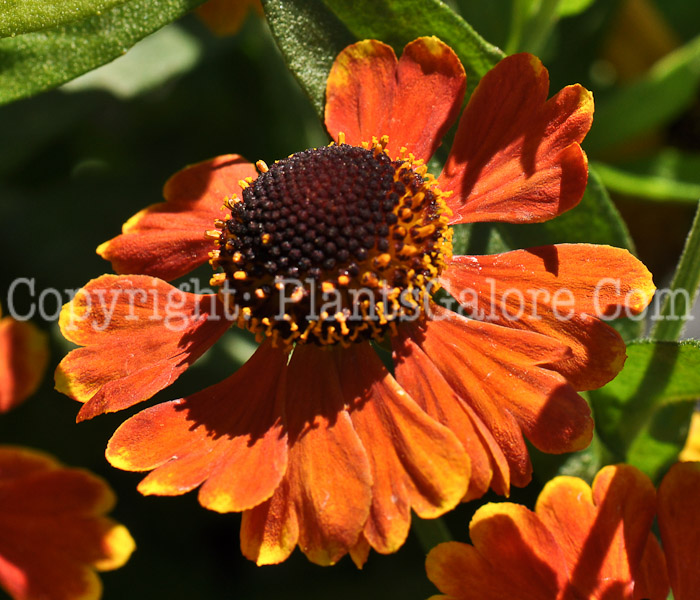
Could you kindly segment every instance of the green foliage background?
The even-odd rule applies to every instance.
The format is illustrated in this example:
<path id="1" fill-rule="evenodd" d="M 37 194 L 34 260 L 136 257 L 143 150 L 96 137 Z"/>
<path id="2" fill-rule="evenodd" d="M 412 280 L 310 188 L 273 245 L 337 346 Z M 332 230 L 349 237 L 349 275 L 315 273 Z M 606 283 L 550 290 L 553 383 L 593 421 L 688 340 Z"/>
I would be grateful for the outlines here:
<path id="1" fill-rule="evenodd" d="M 605 57 L 606 42 L 615 34 L 619 1 L 493 0 L 487 3 L 467 0 L 263 0 L 269 24 L 251 14 L 238 36 L 216 39 L 189 11 L 202 0 L 28 0 L 5 3 L 0 11 L 0 301 L 7 315 L 9 286 L 17 278 L 34 278 L 37 296 L 43 289 L 74 290 L 111 267 L 93 252 L 100 243 L 117 234 L 127 217 L 160 199 L 164 180 L 187 164 L 229 152 L 267 161 L 329 142 L 320 121 L 326 75 L 336 54 L 347 44 L 369 36 L 385 40 L 398 50 L 417 35 L 438 35 L 458 52 L 469 74 L 469 88 L 507 52 L 536 51 L 550 70 L 552 92 L 577 81 L 595 92 L 595 124 L 584 145 L 592 165 L 588 190 L 580 206 L 550 223 L 527 226 L 487 225 L 460 227 L 455 240 L 461 252 L 482 253 L 559 242 L 603 242 L 636 251 L 652 270 L 658 287 L 671 279 L 694 292 L 700 275 L 697 222 L 679 273 L 677 266 L 700 196 L 700 4 L 687 0 L 658 0 L 656 7 L 677 40 L 677 48 L 628 83 L 614 80 Z M 143 498 L 135 489 L 140 476 L 111 469 L 102 456 L 108 437 L 133 410 L 75 425 L 77 404 L 53 391 L 49 374 L 37 396 L 0 419 L 0 442 L 31 446 L 51 452 L 67 464 L 89 468 L 107 478 L 120 496 L 114 516 L 129 527 L 139 548 L 125 568 L 102 575 L 106 599 L 179 598 L 426 598 L 434 591 L 423 570 L 424 551 L 414 535 L 395 556 L 372 555 L 364 570 L 358 571 L 347 558 L 331 569 L 312 566 L 298 551 L 282 566 L 259 568 L 242 558 L 238 546 L 239 515 L 217 515 L 200 508 L 193 493 L 180 498 Z M 536 457 L 536 479 L 526 490 L 514 490 L 511 500 L 531 505 L 543 483 L 559 471 L 589 477 L 602 463 L 625 460 L 659 478 L 674 459 L 684 440 L 689 416 L 700 393 L 700 345 L 696 342 L 675 343 L 682 332 L 676 327 L 656 334 L 658 340 L 631 344 L 627 366 L 618 380 L 591 395 L 599 436 L 588 451 L 569 457 Z M 254 345 L 244 334 L 233 332 L 152 403 L 191 393 L 224 378 L 250 355 Z M 469 517 L 480 503 L 474 501 L 455 510 L 444 519 L 453 538 L 466 541 Z M 69 350 L 53 318 L 33 320 L 52 335 L 52 366 Z M 626 321 L 615 324 L 629 341 L 650 335 L 650 323 Z M 33 300 L 25 285 L 13 297 L 15 311 L 26 314 Z M 69 296 L 45 296 L 46 309 L 53 314 Z M 431 166 L 437 168 L 446 155 L 447 143 Z M 206 284 L 209 272 L 202 268 L 199 279 Z M 92 71 L 125 53 L 126 57 Z"/>

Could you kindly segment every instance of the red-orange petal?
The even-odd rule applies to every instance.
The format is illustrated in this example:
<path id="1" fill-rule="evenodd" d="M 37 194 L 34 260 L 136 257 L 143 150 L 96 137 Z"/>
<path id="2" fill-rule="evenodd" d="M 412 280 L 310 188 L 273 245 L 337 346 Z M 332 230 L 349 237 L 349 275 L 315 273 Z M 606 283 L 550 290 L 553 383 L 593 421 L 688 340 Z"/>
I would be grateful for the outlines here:
<path id="1" fill-rule="evenodd" d="M 249 509 L 270 498 L 282 479 L 287 466 L 287 435 L 284 422 L 282 390 L 288 355 L 268 343 L 262 345 L 250 359 L 229 378 L 187 398 L 160 404 L 136 414 L 119 427 L 108 444 L 106 457 L 113 466 L 128 471 L 152 471 L 138 486 L 142 494 L 177 495 L 185 493 L 200 485 L 199 500 L 203 507 L 220 512 L 238 512 Z"/>
<path id="2" fill-rule="evenodd" d="M 503 495 L 508 493 L 510 482 L 508 462 L 493 436 L 469 405 L 458 397 L 429 357 L 410 335 L 411 329 L 403 327 L 399 329 L 399 335 L 392 339 L 395 375 L 398 382 L 427 414 L 453 431 L 464 447 L 471 461 L 471 478 L 464 501 L 482 497 L 492 485 L 497 493 Z"/>
<path id="3" fill-rule="evenodd" d="M 581 479 L 570 477 L 557 477 L 546 485 L 537 501 L 536 513 L 556 539 L 564 554 L 570 576 L 569 585 L 574 597 L 601 599 L 613 597 L 633 600 L 635 588 L 635 577 L 639 571 L 655 511 L 655 490 L 650 480 L 638 470 L 628 465 L 618 465 L 603 468 L 595 478 L 592 489 Z M 665 600 L 665 594 L 651 600 Z"/>
<path id="4" fill-rule="evenodd" d="M 462 116 L 451 152 L 439 180 L 441 190 L 454 193 L 447 201 L 454 214 L 452 223 L 499 221 L 518 223 L 546 221 L 576 205 L 582 197 L 587 181 L 587 160 L 579 145 L 591 126 L 593 110 L 592 94 L 578 85 L 568 86 L 547 101 L 549 82 L 547 71 L 536 57 L 528 54 L 517 54 L 505 58 L 481 79 Z"/>
<path id="5" fill-rule="evenodd" d="M 238 182 L 247 177 L 256 177 L 255 167 L 238 155 L 226 155 L 189 166 L 172 176 L 165 184 L 163 194 L 166 201 L 146 208 L 130 218 L 123 226 L 122 234 L 100 245 L 97 250 L 98 254 L 111 262 L 114 270 L 120 274 L 146 274 L 169 281 L 183 276 L 208 260 L 210 253 L 217 245 L 205 236 L 205 232 L 214 228 L 214 220 L 225 216 L 222 207 L 225 199 L 242 193 Z"/>
<path id="6" fill-rule="evenodd" d="M 470 407 L 495 439 L 509 464 L 511 484 L 518 486 L 527 485 L 531 476 L 531 465 L 523 434 L 540 450 L 550 453 L 568 452 L 584 448 L 591 440 L 593 424 L 587 404 L 559 374 L 547 368 L 566 354 L 567 349 L 557 340 L 532 332 L 509 329 L 497 325 L 469 320 L 444 308 L 431 305 L 433 319 L 428 319 L 423 327 L 414 326 L 410 335 L 432 361 L 457 396 Z"/>
<path id="7" fill-rule="evenodd" d="M 285 395 L 289 447 L 289 461 L 284 483 L 267 504 L 251 511 L 241 532 L 243 552 L 259 564 L 268 564 L 285 558 L 296 543 L 312 562 L 323 565 L 334 564 L 356 544 L 369 512 L 372 480 L 367 456 L 345 408 L 332 351 L 304 345 L 296 347 L 289 365 Z M 281 536 L 276 532 L 294 532 L 297 538 Z M 270 510 L 284 503 L 292 505 L 281 510 Z M 257 531 L 251 531 L 253 525 L 257 525 Z"/>
<path id="8" fill-rule="evenodd" d="M 428 416 L 408 395 L 388 372 L 370 346 L 365 344 L 355 344 L 347 349 L 339 350 L 336 354 L 341 386 L 353 424 L 368 455 L 372 476 L 372 502 L 364 533 L 370 545 L 382 554 L 396 551 L 405 541 L 410 525 L 410 512 L 411 508 L 422 518 L 434 518 L 453 508 L 465 495 L 470 475 L 470 462 L 461 444 L 451 431 Z"/>
<path id="9" fill-rule="evenodd" d="M 48 363 L 49 355 L 47 336 L 37 328 L 29 322 L 19 321 L 8 317 L 0 319 L 0 413 L 6 412 L 20 404 L 35 392 L 42 380 Z"/>
<path id="10" fill-rule="evenodd" d="M 635 573 L 634 600 L 657 599 L 664 600 L 667 598 L 669 590 L 669 583 L 666 558 L 662 549 L 657 539 L 653 533 L 649 533 L 643 556 L 639 566 Z"/>
<path id="11" fill-rule="evenodd" d="M 697 558 L 700 545 L 700 512 L 698 508 L 700 501 L 700 462 L 684 462 L 673 465 L 660 484 L 658 494 L 658 522 L 667 563 L 669 577 L 675 600 L 697 600 L 700 596 L 700 571 Z"/>
<path id="12" fill-rule="evenodd" d="M 548 483 L 540 495 L 534 513 L 522 506 L 508 503 L 486 505 L 477 510 L 470 525 L 470 535 L 473 546 L 454 543 L 438 545 L 429 555 L 426 566 L 429 578 L 450 598 L 462 600 L 506 600 L 514 597 L 520 600 L 609 600 L 613 598 L 621 600 L 665 600 L 668 588 L 663 571 L 663 556 L 650 531 L 655 509 L 655 491 L 649 479 L 634 467 L 622 465 L 603 469 L 596 478 L 592 489 L 581 478 L 557 477 Z"/>
<path id="13" fill-rule="evenodd" d="M 565 588 L 568 574 L 562 552 L 554 538 L 537 516 L 523 506 L 509 503 L 486 504 L 478 509 L 470 524 L 470 534 L 473 545 L 454 543 L 440 544 L 429 553 L 426 563 L 427 575 L 440 590 L 459 600 L 560 600 L 559 592 Z"/>
<path id="14" fill-rule="evenodd" d="M 240 30 L 251 8 L 255 8 L 258 13 L 262 16 L 262 7 L 259 0 L 209 0 L 195 9 L 197 14 L 216 35 L 221 36 L 226 36 L 235 34 Z"/>
<path id="15" fill-rule="evenodd" d="M 49 456 L 25 448 L 1 447 L 0 452 L 0 583 L 15 600 L 96 600 L 101 596 L 101 583 L 94 571 L 114 569 L 124 565 L 135 548 L 133 540 L 125 528 L 104 516 L 114 506 L 114 495 L 104 481 L 86 471 L 64 467 Z"/>
<path id="16" fill-rule="evenodd" d="M 421 37 L 408 44 L 398 61 L 390 46 L 374 40 L 365 40 L 349 46 L 338 55 L 329 75 L 326 93 L 325 123 L 330 134 L 337 142 L 340 131 L 345 134 L 347 143 L 357 145 L 385 135 L 390 136 L 386 151 L 394 158 L 404 146 L 418 158 L 428 160 L 439 146 L 442 137 L 457 117 L 465 91 L 466 79 L 464 70 L 455 53 L 445 44 L 435 37 Z"/>
<path id="17" fill-rule="evenodd" d="M 476 309 L 475 318 L 510 327 L 534 331 L 560 340 L 572 350 L 572 355 L 557 363 L 556 368 L 578 389 L 596 389 L 615 377 L 622 367 L 626 356 L 624 343 L 619 335 L 600 319 L 639 314 L 649 303 L 655 290 L 651 275 L 644 265 L 627 251 L 609 246 L 582 244 L 560 244 L 485 256 L 455 256 L 441 274 L 441 281 L 446 289 L 467 308 Z"/>
<path id="18" fill-rule="evenodd" d="M 78 416 L 79 420 L 89 419 L 99 414 L 121 410 L 149 398 L 170 384 L 212 345 L 231 325 L 215 295 L 200 295 L 185 293 L 158 279 L 146 276 L 123 276 L 105 275 L 89 282 L 61 312 L 59 324 L 65 338 L 84 347 L 70 352 L 61 362 L 56 371 L 56 389 L 72 398 L 85 403 Z"/>

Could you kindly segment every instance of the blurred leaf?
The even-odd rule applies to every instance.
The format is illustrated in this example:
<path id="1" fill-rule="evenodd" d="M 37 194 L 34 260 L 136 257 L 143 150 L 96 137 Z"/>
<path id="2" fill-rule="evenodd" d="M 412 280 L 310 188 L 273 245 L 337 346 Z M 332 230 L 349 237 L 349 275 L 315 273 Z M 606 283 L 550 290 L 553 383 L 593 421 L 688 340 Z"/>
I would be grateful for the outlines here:
<path id="1" fill-rule="evenodd" d="M 655 323 L 650 336 L 655 340 L 672 341 L 679 339 L 700 289 L 700 201 L 695 216 L 685 243 L 684 248 L 669 289 L 663 299 L 660 318 Z"/>
<path id="2" fill-rule="evenodd" d="M 592 5 L 596 0 L 560 0 L 557 10 L 560 17 L 567 17 L 576 15 L 582 13 Z"/>
<path id="3" fill-rule="evenodd" d="M 198 39 L 175 24 L 163 28 L 145 39 L 125 55 L 108 64 L 87 73 L 64 85 L 63 90 L 73 92 L 94 89 L 103 89 L 122 99 L 133 97 L 158 87 L 174 77 L 190 70 L 197 62 L 202 52 Z"/>
<path id="4" fill-rule="evenodd" d="M 123 54 L 139 40 L 180 17 L 200 4 L 204 0 L 132 0 L 114 7 L 100 15 L 91 17 L 82 21 L 48 30 L 0 40 L 0 104 L 7 103 L 54 87 L 110 61 Z"/>
<path id="5" fill-rule="evenodd" d="M 598 152 L 605 148 L 619 144 L 667 123 L 684 111 L 695 98 L 700 84 L 700 35 L 684 46 L 673 52 L 657 62 L 643 78 L 618 90 L 611 96 L 603 99 L 597 103 L 593 127 L 587 137 L 585 146 L 589 152 Z"/>
<path id="6" fill-rule="evenodd" d="M 515 9 L 515 0 L 492 0 L 488 2 L 475 2 L 471 0 L 456 0 L 456 4 L 464 20 L 472 26 L 483 38 L 500 47 L 505 47 L 511 26 L 512 17 L 504 19 L 504 15 L 512 14 Z"/>
<path id="7" fill-rule="evenodd" d="M 540 55 L 547 41 L 559 18 L 559 8 L 560 0 L 515 0 L 520 4 L 523 17 L 520 25 L 519 44 L 513 48 L 513 41 L 509 42 L 509 48 L 510 52 L 525 51 Z"/>
<path id="8" fill-rule="evenodd" d="M 601 389 L 589 392 L 596 419 L 597 432 L 601 439 L 616 455 L 617 460 L 630 460 L 631 453 L 645 464 L 636 464 L 644 469 L 652 466 L 644 446 L 654 440 L 655 445 L 660 449 L 671 443 L 675 448 L 679 437 L 677 421 L 683 418 L 688 407 L 688 419 L 694 403 L 700 396 L 700 340 L 689 340 L 681 342 L 656 342 L 645 340 L 630 343 L 627 348 L 628 358 L 622 371 L 616 378 Z M 687 406 L 669 408 L 669 404 L 687 403 Z"/>
<path id="9" fill-rule="evenodd" d="M 124 0 L 9 0 L 0 4 L 0 37 L 15 36 L 30 32 L 54 27 L 98 15 L 103 11 L 126 1 Z"/>
<path id="10" fill-rule="evenodd" d="M 324 112 L 326 81 L 335 57 L 348 45 L 358 41 L 320 0 L 262 0 L 266 17 L 273 35 L 289 68 L 309 97 L 322 120 Z"/>
<path id="11" fill-rule="evenodd" d="M 674 177 L 669 177 L 650 174 L 637 173 L 614 166 L 597 162 L 592 164 L 606 187 L 614 192 L 635 197 L 661 201 L 682 201 L 696 203 L 700 198 L 700 160 L 697 160 L 698 170 L 694 178 L 697 182 L 680 180 Z"/>
<path id="12" fill-rule="evenodd" d="M 398 54 L 407 43 L 421 36 L 435 35 L 450 46 L 458 55 L 468 75 L 468 85 L 470 90 L 474 88 L 482 76 L 504 57 L 503 52 L 483 39 L 472 27 L 444 3 L 439 0 L 323 0 L 326 4 L 358 39 L 373 38 L 391 44 Z"/>

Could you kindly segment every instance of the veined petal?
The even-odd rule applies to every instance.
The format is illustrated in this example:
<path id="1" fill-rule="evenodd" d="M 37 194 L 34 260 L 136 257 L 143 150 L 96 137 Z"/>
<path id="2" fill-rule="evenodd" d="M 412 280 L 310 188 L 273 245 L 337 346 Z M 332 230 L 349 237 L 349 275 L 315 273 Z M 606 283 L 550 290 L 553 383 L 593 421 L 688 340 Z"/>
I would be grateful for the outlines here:
<path id="1" fill-rule="evenodd" d="M 426 563 L 427 575 L 434 584 L 450 598 L 461 600 L 558 600 L 564 598 L 558 593 L 565 588 L 568 573 L 562 552 L 554 538 L 537 516 L 523 506 L 509 503 L 486 504 L 477 510 L 470 525 L 470 534 L 473 545 L 452 542 L 438 545 L 429 553 Z"/>
<path id="2" fill-rule="evenodd" d="M 106 457 L 114 467 L 132 471 L 152 471 L 138 486 L 143 494 L 170 495 L 183 494 L 200 485 L 199 500 L 204 507 L 220 512 L 243 511 L 251 508 L 270 498 L 280 482 L 287 466 L 287 436 L 284 426 L 282 389 L 288 355 L 267 342 L 231 377 L 187 398 L 160 404 L 136 414 L 119 427 L 108 444 Z"/>
<path id="3" fill-rule="evenodd" d="M 124 565 L 135 548 L 133 539 L 125 528 L 104 516 L 114 506 L 114 496 L 105 482 L 87 471 L 63 467 L 51 457 L 29 449 L 10 447 L 0 447 L 0 584 L 16 600 L 97 600 L 101 595 L 101 584 L 94 571 L 114 569 Z"/>
<path id="4" fill-rule="evenodd" d="M 330 135 L 337 141 L 339 132 L 344 133 L 349 144 L 357 145 L 385 135 L 389 135 L 389 143 L 386 150 L 390 156 L 397 157 L 402 146 L 420 159 L 428 160 L 439 146 L 441 139 L 457 117 L 465 91 L 466 77 L 464 70 L 455 53 L 445 44 L 435 37 L 421 37 L 408 44 L 398 61 L 390 46 L 374 40 L 367 40 L 351 45 L 341 52 L 335 61 L 328 79 L 325 121 Z"/>
<path id="5" fill-rule="evenodd" d="M 622 599 L 634 599 L 635 581 L 646 546 L 655 510 L 655 490 L 650 480 L 638 470 L 628 465 L 618 465 L 603 468 L 595 478 L 592 489 L 581 479 L 570 477 L 557 477 L 546 485 L 539 497 L 536 506 L 536 513 L 556 539 L 564 554 L 570 575 L 570 586 L 574 596 L 604 600 L 612 594 Z M 665 600 L 665 594 L 651 600 Z"/>
<path id="6" fill-rule="evenodd" d="M 572 350 L 572 355 L 557 363 L 557 370 L 565 376 L 576 389 L 595 389 L 610 381 L 622 368 L 626 354 L 624 342 L 614 330 L 601 321 L 601 317 L 632 316 L 638 314 L 648 305 L 655 290 L 650 273 L 642 263 L 625 250 L 606 246 L 583 244 L 560 244 L 485 256 L 455 256 L 441 274 L 441 281 L 446 289 L 479 319 L 518 329 L 528 329 L 560 340 Z"/>
<path id="7" fill-rule="evenodd" d="M 49 355 L 47 336 L 31 323 L 20 321 L 7 317 L 0 319 L 0 413 L 6 412 L 20 404 L 35 392 L 42 380 L 48 363 Z"/>
<path id="8" fill-rule="evenodd" d="M 97 250 L 98 254 L 111 262 L 114 270 L 120 274 L 144 274 L 170 281 L 188 273 L 209 259 L 209 253 L 216 248 L 215 244 L 205 236 L 205 231 L 214 229 L 214 220 L 225 216 L 222 207 L 225 199 L 242 193 L 238 183 L 241 179 L 258 176 L 254 166 L 238 155 L 225 155 L 184 168 L 165 183 L 163 194 L 166 201 L 146 208 L 129 219 L 123 226 L 122 234 L 100 245 Z"/>
<path id="9" fill-rule="evenodd" d="M 700 499 L 700 462 L 684 462 L 673 465 L 660 484 L 658 494 L 658 522 L 663 546 L 667 561 L 669 577 L 675 600 L 694 600 L 698 598 L 700 587 L 700 572 L 698 568 L 697 555 L 700 544 L 700 514 L 698 510 Z"/>
<path id="10" fill-rule="evenodd" d="M 262 565 L 283 560 L 297 543 L 311 561 L 323 565 L 334 564 L 355 545 L 369 514 L 372 480 L 367 455 L 345 408 L 338 380 L 333 351 L 302 345 L 295 347 L 290 363 L 285 394 L 289 447 L 289 464 L 284 482 L 267 503 L 246 514 L 241 531 L 242 547 L 245 555 Z"/>
<path id="11" fill-rule="evenodd" d="M 460 400 L 469 405 L 496 441 L 509 463 L 511 483 L 517 486 L 527 485 L 531 476 L 531 466 L 523 434 L 540 450 L 550 453 L 568 452 L 584 448 L 590 442 L 593 424 L 587 404 L 560 375 L 549 369 L 569 351 L 558 341 L 532 332 L 513 330 L 496 325 L 469 320 L 442 307 L 431 305 L 432 319 L 428 319 L 423 327 L 414 326 L 410 335 L 432 361 Z"/>
<path id="12" fill-rule="evenodd" d="M 420 518 L 434 518 L 453 508 L 465 495 L 470 475 L 470 462 L 461 444 L 451 431 L 428 416 L 393 379 L 369 345 L 355 344 L 347 349 L 339 350 L 336 355 L 342 391 L 354 426 L 368 455 L 373 481 L 371 510 L 363 532 L 369 543 L 377 552 L 388 553 L 397 550 L 404 542 L 409 530 L 411 507 Z"/>
<path id="13" fill-rule="evenodd" d="M 663 600 L 667 598 L 669 590 L 669 582 L 666 557 L 654 533 L 650 531 L 642 558 L 638 568 L 635 572 L 634 600 L 656 599 Z M 676 596 L 681 600 L 683 596 Z"/>
<path id="14" fill-rule="evenodd" d="M 410 329 L 402 327 L 392 340 L 395 375 L 398 382 L 427 414 L 450 429 L 457 437 L 463 445 L 471 463 L 471 478 L 465 501 L 483 496 L 491 485 L 501 496 L 508 493 L 510 482 L 508 462 L 493 436 L 469 405 L 458 397 L 432 361 L 419 345 L 410 337 Z"/>
<path id="15" fill-rule="evenodd" d="M 582 197 L 587 181 L 587 160 L 579 145 L 591 126 L 593 110 L 592 94 L 578 85 L 568 86 L 547 101 L 549 83 L 547 71 L 536 57 L 528 54 L 517 54 L 505 58 L 482 78 L 462 115 L 453 146 L 439 181 L 441 190 L 454 193 L 447 201 L 454 214 L 452 223 L 499 221 L 518 223 L 546 221 L 576 205 Z"/>
<path id="16" fill-rule="evenodd" d="M 85 404 L 78 415 L 78 420 L 89 419 L 99 414 L 121 410 L 149 398 L 172 383 L 224 333 L 231 323 L 215 295 L 200 295 L 183 292 L 158 279 L 145 276 L 121 276 L 105 275 L 89 282 L 61 312 L 59 324 L 63 334 L 68 340 L 85 347 L 70 352 L 61 362 L 56 371 L 56 390 Z"/>

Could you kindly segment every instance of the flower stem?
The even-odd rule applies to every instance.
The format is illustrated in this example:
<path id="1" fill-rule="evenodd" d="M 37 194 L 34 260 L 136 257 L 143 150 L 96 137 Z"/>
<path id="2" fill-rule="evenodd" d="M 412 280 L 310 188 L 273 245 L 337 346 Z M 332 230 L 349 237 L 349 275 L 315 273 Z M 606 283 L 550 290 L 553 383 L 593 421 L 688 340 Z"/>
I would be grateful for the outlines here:
<path id="1" fill-rule="evenodd" d="M 679 262 L 668 293 L 664 298 L 660 316 L 657 319 L 652 329 L 651 335 L 652 339 L 663 341 L 673 341 L 678 340 L 688 319 L 689 313 L 697 296 L 700 283 L 700 202 L 698 207 Z"/>
<path id="2" fill-rule="evenodd" d="M 426 554 L 434 547 L 440 543 L 452 541 L 452 537 L 445 523 L 441 518 L 431 519 L 422 519 L 414 517 L 412 523 L 412 528 L 414 533 L 417 537 L 423 549 Z"/>

